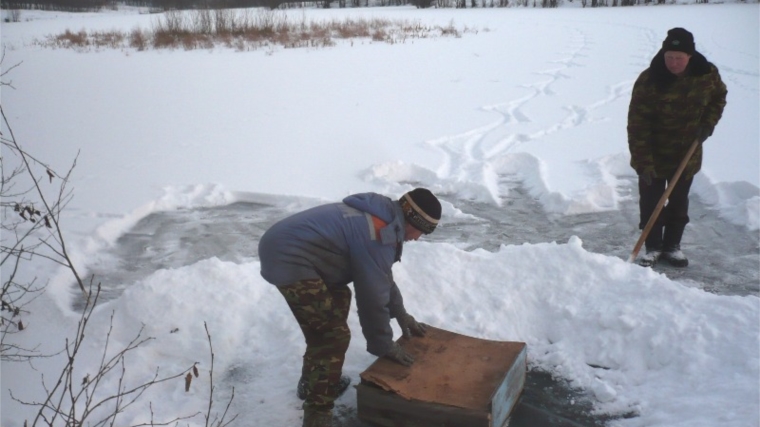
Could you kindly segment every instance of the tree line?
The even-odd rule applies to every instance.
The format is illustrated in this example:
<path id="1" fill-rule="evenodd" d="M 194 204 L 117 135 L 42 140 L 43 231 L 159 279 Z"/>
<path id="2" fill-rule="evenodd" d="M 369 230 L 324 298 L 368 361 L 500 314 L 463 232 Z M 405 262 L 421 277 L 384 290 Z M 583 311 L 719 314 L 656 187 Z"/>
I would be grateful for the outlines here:
<path id="1" fill-rule="evenodd" d="M 103 9 L 116 9 L 121 5 L 146 8 L 157 11 L 181 9 L 222 8 L 241 8 L 269 6 L 270 0 L 121 0 L 117 2 L 112 0 L 0 0 L 1 7 L 6 10 L 21 9 L 78 12 L 96 11 Z"/>
<path id="2" fill-rule="evenodd" d="M 367 7 L 413 5 L 419 8 L 435 7 L 440 8 L 534 7 L 551 8 L 557 7 L 561 1 L 578 1 L 585 7 L 600 7 L 633 6 L 641 4 L 663 4 L 667 0 L 314 0 L 310 1 L 290 0 L 122 0 L 118 1 L 110 0 L 0 0 L 0 6 L 5 10 L 20 10 L 24 9 L 74 12 L 93 11 L 104 9 L 116 9 L 121 5 L 147 8 L 151 11 L 157 12 L 169 10 L 246 8 L 257 7 L 281 8 L 298 7 L 318 7 L 322 8 L 339 7 Z M 707 3 L 709 0 L 696 0 L 697 3 Z"/>

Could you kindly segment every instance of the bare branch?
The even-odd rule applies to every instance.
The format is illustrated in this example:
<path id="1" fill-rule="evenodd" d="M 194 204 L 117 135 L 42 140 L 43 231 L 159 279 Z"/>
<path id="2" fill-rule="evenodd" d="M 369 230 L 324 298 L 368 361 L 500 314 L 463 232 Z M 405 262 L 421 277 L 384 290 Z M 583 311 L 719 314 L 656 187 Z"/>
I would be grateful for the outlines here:
<path id="1" fill-rule="evenodd" d="M 62 176 L 47 164 L 24 150 L 16 139 L 4 110 L 0 104 L 0 114 L 5 134 L 0 134 L 0 145 L 3 149 L 0 159 L 0 265 L 3 269 L 3 282 L 0 288 L 0 360 L 7 362 L 23 361 L 36 370 L 32 362 L 41 358 L 60 358 L 64 366 L 50 380 L 40 373 L 40 382 L 45 397 L 27 400 L 16 395 L 10 390 L 11 400 L 21 405 L 34 407 L 36 412 L 30 425 L 26 420 L 24 426 L 124 426 L 122 414 L 143 400 L 148 389 L 159 384 L 178 381 L 185 376 L 198 376 L 197 363 L 179 373 L 163 374 L 157 366 L 151 378 L 134 384 L 129 381 L 127 356 L 155 338 L 144 336 L 144 325 L 129 342 L 118 349 L 113 348 L 115 313 L 111 312 L 110 321 L 102 345 L 100 358 L 90 366 L 82 366 L 82 354 L 91 347 L 85 345 L 86 334 L 101 293 L 101 285 L 91 277 L 88 284 L 80 276 L 70 256 L 60 221 L 62 213 L 72 199 L 72 191 L 67 188 L 78 159 L 78 152 L 69 169 Z M 26 332 L 24 328 L 29 312 L 26 307 L 45 292 L 46 285 L 36 285 L 37 279 L 24 277 L 27 272 L 22 265 L 37 259 L 59 265 L 71 273 L 79 288 L 84 303 L 74 334 L 64 338 L 63 347 L 54 354 L 41 354 L 38 346 L 30 349 L 20 348 L 11 338 L 14 334 Z M 214 354 L 208 327 L 204 322 L 211 356 L 210 391 L 205 419 L 207 426 L 225 427 L 237 418 L 225 422 L 234 394 L 234 388 L 223 414 L 212 414 L 215 387 L 213 382 Z M 150 422 L 138 424 L 130 427 L 171 425 L 200 416 L 201 411 L 185 416 L 174 414 L 166 421 L 154 420 L 153 403 L 150 402 Z M 20 62 L 0 74 L 2 80 Z M 0 64 L 6 56 L 3 48 Z M 2 86 L 11 86 L 3 81 Z"/>
<path id="2" fill-rule="evenodd" d="M 204 327 L 206 332 L 211 360 L 211 366 L 209 372 L 209 395 L 207 412 L 205 415 L 206 427 L 212 426 L 219 427 L 223 427 L 233 422 L 237 418 L 236 414 L 228 423 L 223 423 L 234 398 L 234 386 L 232 389 L 232 394 L 220 419 L 216 422 L 216 415 L 213 422 L 211 422 L 211 412 L 213 403 L 214 383 L 213 379 L 214 361 L 215 356 L 214 355 L 210 332 L 209 332 L 207 324 L 204 320 Z"/>
<path id="3" fill-rule="evenodd" d="M 6 82 L 4 79 L 8 73 L 9 73 L 14 69 L 20 66 L 23 61 L 15 64 L 9 67 L 3 71 L 0 75 L 0 86 L 6 86 L 15 89 L 12 85 L 12 82 Z M 6 48 L 7 47 L 3 46 L 2 51 L 0 58 L 0 63 L 4 63 L 6 52 Z"/>

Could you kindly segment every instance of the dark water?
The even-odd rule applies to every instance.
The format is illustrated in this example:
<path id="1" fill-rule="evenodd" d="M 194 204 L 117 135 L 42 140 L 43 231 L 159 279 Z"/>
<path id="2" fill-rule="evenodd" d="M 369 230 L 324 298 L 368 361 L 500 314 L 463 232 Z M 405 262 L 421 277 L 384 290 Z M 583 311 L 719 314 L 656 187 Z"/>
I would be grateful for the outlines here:
<path id="1" fill-rule="evenodd" d="M 126 286 L 146 277 L 159 269 L 182 267 L 213 256 L 226 261 L 238 261 L 256 256 L 259 237 L 272 223 L 286 215 L 284 208 L 269 204 L 240 202 L 225 206 L 154 213 L 141 220 L 130 230 L 118 239 L 117 244 L 90 270 L 104 285 L 103 298 L 116 298 Z M 431 241 L 466 243 L 468 249 L 482 248 L 495 251 L 503 244 L 552 242 L 564 243 L 573 235 L 581 237 L 585 250 L 627 259 L 639 236 L 637 200 L 633 196 L 616 211 L 567 216 L 546 214 L 539 203 L 518 186 L 510 190 L 510 196 L 502 207 L 441 196 L 466 213 L 475 216 L 476 220 L 445 221 L 439 229 L 425 239 Z M 690 212 L 692 219 L 685 233 L 681 247 L 692 263 L 686 270 L 658 264 L 655 269 L 688 286 L 723 295 L 747 295 L 760 293 L 760 234 L 722 220 L 716 213 L 693 195 Z M 593 398 L 583 390 L 573 389 L 565 380 L 531 368 L 527 374 L 525 388 L 509 422 L 510 427 L 560 427 L 603 426 L 613 418 L 636 417 L 635 413 L 602 416 L 592 413 Z M 356 418 L 356 407 L 341 406 L 336 409 L 340 424 L 345 427 L 368 426 Z M 238 419 L 234 425 L 246 425 L 245 420 Z M 624 195 L 632 187 L 619 189 Z"/>

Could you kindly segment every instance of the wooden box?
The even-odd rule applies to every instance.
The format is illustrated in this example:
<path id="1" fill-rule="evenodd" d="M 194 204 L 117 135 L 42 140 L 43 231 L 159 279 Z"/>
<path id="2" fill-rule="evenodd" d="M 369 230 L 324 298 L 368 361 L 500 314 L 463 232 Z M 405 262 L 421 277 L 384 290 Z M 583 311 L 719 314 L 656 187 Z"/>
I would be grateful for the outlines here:
<path id="1" fill-rule="evenodd" d="M 429 326 L 427 335 L 421 338 L 399 339 L 398 343 L 416 359 L 412 367 L 406 367 L 381 357 L 361 374 L 361 383 L 356 386 L 357 394 L 358 418 L 377 426 L 394 427 L 504 427 L 524 387 L 526 368 L 526 344 L 521 342 L 507 342 L 478 339 L 435 328 Z"/>

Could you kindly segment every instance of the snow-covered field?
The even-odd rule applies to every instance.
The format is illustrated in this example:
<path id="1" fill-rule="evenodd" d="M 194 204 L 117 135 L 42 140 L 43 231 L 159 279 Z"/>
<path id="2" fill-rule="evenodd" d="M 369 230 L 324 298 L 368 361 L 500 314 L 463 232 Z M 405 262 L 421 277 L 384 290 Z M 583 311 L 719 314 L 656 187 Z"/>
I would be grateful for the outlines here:
<path id="1" fill-rule="evenodd" d="M 759 4 L 684 5 L 586 9 L 567 3 L 558 9 L 417 10 L 411 7 L 289 11 L 295 18 L 387 17 L 474 29 L 457 38 L 414 39 L 396 45 L 359 40 L 321 49 L 203 50 L 108 50 L 85 52 L 41 48 L 33 41 L 64 31 L 148 28 L 157 16 L 128 11 L 74 14 L 22 11 L 22 22 L 2 24 L 3 69 L 21 63 L 5 77 L 15 88 L 2 87 L 2 106 L 21 145 L 59 170 L 66 170 L 79 152 L 72 178 L 75 196 L 62 217 L 69 244 L 83 272 L 115 262 L 108 254 L 130 228 L 152 213 L 175 210 L 202 224 L 205 209 L 242 202 L 274 206 L 280 214 L 357 192 L 375 191 L 396 197 L 416 184 L 430 188 L 444 199 L 444 223 L 479 220 L 456 205 L 464 200 L 501 206 L 509 216 L 508 198 L 518 183 L 549 213 L 566 215 L 617 210 L 633 196 L 621 190 L 635 175 L 628 165 L 626 117 L 632 82 L 648 65 L 669 28 L 681 25 L 694 33 L 697 49 L 718 66 L 730 92 L 723 119 L 705 146 L 705 163 L 692 189 L 727 221 L 756 234 L 760 225 L 760 45 Z M 527 342 L 531 365 L 555 374 L 592 393 L 598 413 L 639 415 L 612 423 L 621 426 L 760 426 L 760 304 L 757 295 L 727 296 L 704 292 L 613 256 L 588 252 L 579 238 L 535 244 L 508 241 L 496 251 L 461 249 L 460 241 L 410 243 L 394 272 L 410 312 L 424 322 L 473 336 Z M 259 276 L 254 240 L 234 250 L 235 257 L 218 257 L 201 233 L 194 239 L 176 239 L 168 254 L 196 244 L 204 255 L 126 283 L 103 283 L 120 291 L 97 309 L 78 369 L 82 377 L 97 364 L 111 313 L 115 325 L 109 349 L 125 345 L 143 324 L 152 340 L 129 360 L 127 382 L 142 381 L 156 370 L 173 373 L 200 361 L 201 370 L 210 368 L 204 321 L 213 335 L 218 404 L 222 406 L 234 386 L 237 423 L 246 426 L 297 426 L 301 405 L 293 392 L 300 370 L 303 339 L 280 295 Z M 71 278 L 46 264 L 33 264 L 24 273 L 49 283 L 47 294 L 33 303 L 34 316 L 17 343 L 50 352 L 61 348 L 77 322 Z M 182 381 L 155 386 L 120 419 L 119 426 L 149 421 L 151 405 L 156 420 L 203 411 L 208 397 L 207 377 L 202 375 L 187 394 Z M 2 426 L 20 427 L 32 410 L 13 401 L 9 394 L 29 400 L 41 397 L 41 372 L 49 379 L 61 362 L 38 360 L 33 366 L 2 363 Z M 349 319 L 354 334 L 344 371 L 354 379 L 371 363 L 354 312 Z M 355 396 L 348 392 L 338 404 L 355 408 Z M 157 248 L 139 247 L 149 259 Z M 203 426 L 202 416 L 186 423 Z"/>

